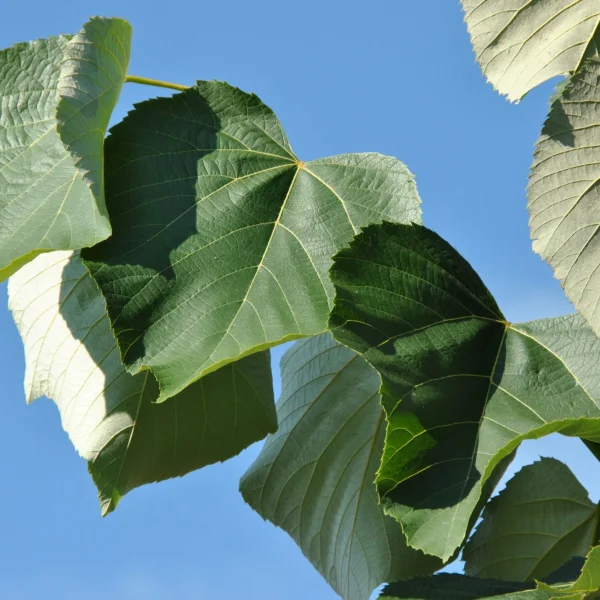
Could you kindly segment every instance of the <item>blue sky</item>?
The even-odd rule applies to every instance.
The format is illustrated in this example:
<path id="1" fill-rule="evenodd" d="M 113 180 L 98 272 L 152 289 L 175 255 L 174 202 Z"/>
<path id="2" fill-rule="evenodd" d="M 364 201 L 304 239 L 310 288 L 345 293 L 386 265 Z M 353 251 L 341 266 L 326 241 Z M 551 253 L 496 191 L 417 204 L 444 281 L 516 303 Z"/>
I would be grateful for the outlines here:
<path id="1" fill-rule="evenodd" d="M 304 160 L 346 152 L 377 151 L 401 158 L 415 174 L 424 204 L 425 223 L 455 245 L 479 272 L 510 320 L 520 321 L 563 314 L 572 311 L 550 269 L 532 252 L 528 235 L 525 188 L 533 147 L 546 114 L 552 83 L 532 92 L 520 105 L 509 105 L 486 84 L 475 63 L 457 1 L 406 2 L 377 0 L 371 2 L 306 0 L 300 4 L 262 0 L 221 2 L 129 0 L 30 0 L 3 5 L 0 47 L 48 35 L 76 32 L 88 17 L 97 14 L 127 17 L 135 28 L 130 73 L 190 85 L 197 79 L 221 79 L 258 94 L 279 116 L 298 156 Z M 22 385 L 24 369 L 21 344 L 6 308 L 0 311 L 0 369 L 3 409 L 0 440 L 0 597 L 12 600 L 121 600 L 204 599 L 243 597 L 247 600 L 328 600 L 337 598 L 285 533 L 264 522 L 245 505 L 237 492 L 238 478 L 260 450 L 258 444 L 227 464 L 214 466 L 179 479 L 133 491 L 109 517 L 102 519 L 85 462 L 77 456 L 60 426 L 57 409 L 46 399 L 26 407 Z M 578 441 L 555 437 L 523 446 L 510 472 L 542 455 L 565 459 L 597 500 L 600 495 L 600 467 Z M 157 89 L 127 83 L 115 118 L 120 119 L 135 102 L 163 93 Z M 0 285 L 1 303 L 6 306 L 6 285 Z M 276 367 L 282 349 L 272 352 Z"/>

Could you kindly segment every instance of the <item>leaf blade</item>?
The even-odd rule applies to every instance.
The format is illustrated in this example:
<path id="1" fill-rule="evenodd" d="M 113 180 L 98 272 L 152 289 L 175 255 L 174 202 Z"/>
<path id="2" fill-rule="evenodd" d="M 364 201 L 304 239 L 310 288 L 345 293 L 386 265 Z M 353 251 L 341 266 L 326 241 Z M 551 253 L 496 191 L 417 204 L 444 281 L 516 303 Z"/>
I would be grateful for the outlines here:
<path id="1" fill-rule="evenodd" d="M 596 51 L 600 11 L 593 0 L 565 0 L 532 2 L 528 0 L 461 0 L 466 22 L 477 59 L 485 76 L 500 93 L 512 101 L 518 101 L 528 92 L 541 83 L 558 75 L 566 75 L 577 70 L 586 58 Z"/>
<path id="2" fill-rule="evenodd" d="M 404 582 L 399 582 L 388 585 L 379 597 L 383 600 L 474 600 L 482 598 L 488 598 L 494 600 L 501 598 L 508 600 L 552 600 L 552 593 L 536 591 L 531 585 L 509 582 L 473 578 L 464 575 L 452 574 L 440 574 L 428 578 L 424 577 Z"/>
<path id="3" fill-rule="evenodd" d="M 420 203 L 412 174 L 397 160 L 374 154 L 345 155 L 304 163 L 296 158 L 275 114 L 256 97 L 220 82 L 199 82 L 196 87 L 177 95 L 142 103 L 112 131 L 107 143 L 107 189 L 114 232 L 111 238 L 82 255 L 105 296 L 125 362 L 132 373 L 149 367 L 160 382 L 162 401 L 203 376 L 241 357 L 277 344 L 324 331 L 333 290 L 327 276 L 332 254 L 353 236 L 355 228 L 373 219 L 420 220 Z"/>
<path id="4" fill-rule="evenodd" d="M 463 557 L 465 564 L 465 573 L 471 576 L 512 581 L 528 581 L 541 580 L 575 556 L 585 556 L 591 548 L 597 520 L 596 507 L 590 500 L 586 491 L 568 468 L 562 463 L 553 459 L 544 458 L 540 461 L 525 467 L 510 480 L 504 490 L 487 504 L 480 526 L 465 546 Z M 528 556 L 515 556 L 514 547 L 519 548 L 519 553 Z"/>
<path id="5" fill-rule="evenodd" d="M 129 56 L 131 26 L 120 19 L 93 18 L 75 37 L 62 37 L 21 44 L 0 52 L 0 95 L 4 103 L 0 124 L 0 259 L 0 277 L 6 278 L 28 260 L 45 251 L 75 249 L 95 244 L 110 235 L 110 224 L 104 202 L 102 149 L 104 133 L 124 80 Z M 111 46 L 118 43 L 122 48 L 119 59 L 106 64 Z"/>
<path id="6" fill-rule="evenodd" d="M 597 371 L 600 342 L 580 318 L 573 316 L 516 325 L 506 323 L 486 288 L 465 260 L 436 234 L 418 225 L 385 224 L 368 227 L 335 257 L 331 275 L 337 292 L 330 322 L 335 339 L 361 353 L 383 375 L 383 403 L 389 423 L 382 462 L 377 481 L 379 494 L 386 503 L 386 512 L 399 520 L 411 546 L 447 559 L 462 542 L 488 481 L 500 464 L 522 441 L 557 432 L 595 441 L 600 434 Z"/>
<path id="7" fill-rule="evenodd" d="M 530 230 L 534 249 L 553 269 L 555 277 L 559 280 L 567 295 L 597 334 L 600 333 L 600 309 L 596 289 L 598 280 L 597 267 L 600 261 L 598 249 L 597 202 L 600 177 L 597 161 L 600 155 L 600 146 L 596 139 L 596 108 L 600 100 L 600 60 L 594 59 L 587 62 L 581 71 L 573 76 L 553 105 L 536 146 L 528 187 L 528 208 L 530 216 Z"/>
<path id="8" fill-rule="evenodd" d="M 549 585 L 542 582 L 532 583 L 512 582 L 488 579 L 481 579 L 459 574 L 440 574 L 429 577 L 423 577 L 403 582 L 397 582 L 387 586 L 380 597 L 389 600 L 454 600 L 487 598 L 493 600 L 582 600 L 596 598 L 600 587 L 600 578 L 598 574 L 599 548 L 595 547 L 589 553 L 581 569 L 573 581 L 556 583 Z"/>
<path id="9" fill-rule="evenodd" d="M 397 524 L 383 514 L 372 484 L 383 445 L 384 417 L 379 401 L 379 376 L 363 359 L 324 335 L 297 342 L 282 359 L 282 396 L 277 405 L 281 426 L 277 434 L 269 437 L 260 455 L 241 480 L 240 488 L 246 502 L 263 517 L 287 531 L 332 587 L 346 600 L 361 600 L 368 598 L 373 588 L 389 578 L 407 577 L 439 568 L 441 562 L 409 549 Z"/>
<path id="10" fill-rule="evenodd" d="M 151 374 L 129 375 L 122 364 L 101 294 L 77 255 L 67 252 L 56 252 L 39 256 L 9 280 L 9 305 L 25 345 L 26 357 L 26 394 L 29 402 L 45 394 L 53 399 L 59 408 L 62 424 L 78 452 L 87 460 L 90 473 L 98 489 L 103 515 L 114 510 L 121 497 L 140 485 L 183 475 L 206 465 L 226 460 L 277 428 L 273 399 L 268 353 L 259 353 L 215 373 L 187 389 L 165 404 L 155 404 L 159 389 Z"/>

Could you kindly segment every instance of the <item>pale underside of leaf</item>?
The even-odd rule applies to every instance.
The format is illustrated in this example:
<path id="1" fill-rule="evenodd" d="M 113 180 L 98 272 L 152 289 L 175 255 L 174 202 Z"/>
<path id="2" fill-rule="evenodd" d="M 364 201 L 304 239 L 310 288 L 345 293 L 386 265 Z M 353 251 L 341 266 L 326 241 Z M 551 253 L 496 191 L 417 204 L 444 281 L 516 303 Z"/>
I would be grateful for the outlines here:
<path id="1" fill-rule="evenodd" d="M 132 377 L 122 364 L 106 311 L 105 303 L 96 285 L 76 254 L 64 251 L 43 254 L 24 267 L 9 280 L 9 305 L 24 343 L 26 358 L 26 391 L 29 402 L 43 395 L 52 398 L 58 407 L 63 425 L 78 452 L 89 462 L 89 470 L 98 488 L 103 514 L 112 511 L 121 497 L 134 488 L 144 484 L 182 475 L 205 465 L 225 460 L 276 429 L 276 423 L 268 353 L 260 353 L 229 366 L 191 386 L 165 404 L 155 404 L 158 394 L 157 381 L 147 372 Z"/>
<path id="2" fill-rule="evenodd" d="M 600 7 L 596 0 L 461 0 L 467 25 L 476 56 L 484 74 L 496 89 L 512 101 L 518 101 L 533 88 L 551 78 L 576 71 L 583 63 L 586 58 L 595 53 L 600 17 Z"/>
<path id="3" fill-rule="evenodd" d="M 558 431 L 594 441 L 600 440 L 600 391 L 597 376 L 600 359 L 600 342 L 579 316 L 574 316 L 509 326 L 482 282 L 464 259 L 436 234 L 422 227 L 386 224 L 367 228 L 351 245 L 336 256 L 331 275 L 336 288 L 336 300 L 330 323 L 335 338 L 362 354 L 383 375 L 383 402 L 388 418 L 385 447 L 376 485 L 389 513 L 400 522 L 411 546 L 447 559 L 463 541 L 485 485 L 502 459 L 514 451 L 521 441 Z"/>
<path id="4" fill-rule="evenodd" d="M 139 104 L 107 139 L 107 201 L 115 234 L 109 240 L 83 254 L 87 264 L 102 289 L 125 362 L 132 373 L 148 367 L 159 380 L 162 401 L 192 382 L 230 362 L 276 344 L 325 331 L 332 290 L 327 274 L 332 255 L 350 239 L 360 226 L 385 219 L 405 222 L 420 221 L 420 203 L 412 174 L 397 160 L 376 154 L 343 155 L 304 163 L 296 158 L 277 118 L 258 98 L 219 82 L 200 82 L 188 92 Z"/>
<path id="5" fill-rule="evenodd" d="M 385 421 L 378 394 L 380 382 L 378 375 L 360 356 L 333 341 L 328 333 L 295 343 L 282 359 L 282 396 L 277 405 L 280 428 L 276 434 L 268 437 L 262 452 L 243 478 L 240 487 L 245 500 L 264 518 L 281 527 L 293 537 L 304 553 L 334 589 L 346 600 L 367 600 L 375 587 L 384 581 L 432 572 L 441 566 L 440 561 L 408 548 L 399 526 L 382 512 L 373 482 L 383 446 Z"/>
<path id="6" fill-rule="evenodd" d="M 600 60 L 594 59 L 586 63 L 583 69 L 572 78 L 554 103 L 537 144 L 529 184 L 529 200 L 530 226 L 534 250 L 552 266 L 567 295 L 597 334 L 600 333 L 600 238 L 599 234 L 600 212 Z"/>
<path id="7" fill-rule="evenodd" d="M 0 280 L 7 278 L 27 261 L 44 251 L 74 249 L 92 245 L 108 237 L 111 231 L 104 200 L 103 179 L 103 142 L 109 119 L 125 80 L 129 58 L 131 26 L 120 19 L 93 18 L 75 37 L 52 38 L 14 46 L 0 53 Z"/>
<path id="8" fill-rule="evenodd" d="M 514 581 L 528 581 L 541 580 L 576 556 L 585 556 L 591 548 L 598 519 L 596 506 L 589 498 L 587 492 L 566 465 L 554 459 L 544 459 L 525 467 L 510 480 L 504 490 L 487 504 L 480 525 L 465 547 L 463 553 L 466 574 L 476 577 Z"/>

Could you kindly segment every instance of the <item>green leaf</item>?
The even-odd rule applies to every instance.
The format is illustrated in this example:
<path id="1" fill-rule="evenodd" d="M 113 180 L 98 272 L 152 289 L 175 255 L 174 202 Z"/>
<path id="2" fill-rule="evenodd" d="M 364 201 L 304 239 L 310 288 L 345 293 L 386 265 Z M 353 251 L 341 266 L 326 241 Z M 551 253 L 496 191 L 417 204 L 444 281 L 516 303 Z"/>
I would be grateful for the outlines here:
<path id="1" fill-rule="evenodd" d="M 586 58 L 596 53 L 598 28 L 600 23 L 600 11 L 597 0 L 460 0 L 465 12 L 465 18 L 477 59 L 485 76 L 501 94 L 506 95 L 510 101 L 517 101 L 536 86 L 553 77 L 576 71 L 583 63 Z"/>
<path id="2" fill-rule="evenodd" d="M 408 548 L 400 527 L 382 512 L 373 483 L 383 448 L 385 421 L 378 394 L 380 378 L 365 360 L 324 334 L 298 342 L 284 355 L 281 364 L 283 385 L 282 396 L 277 405 L 280 428 L 276 434 L 268 437 L 262 452 L 243 478 L 240 487 L 245 500 L 264 518 L 281 527 L 291 535 L 308 558 L 335 590 L 346 600 L 367 600 L 372 590 L 383 581 L 433 572 L 442 566 L 440 561 Z"/>
<path id="3" fill-rule="evenodd" d="M 532 584 L 475 578 L 457 574 L 442 574 L 431 577 L 423 577 L 403 582 L 392 583 L 384 589 L 380 598 L 388 600 L 473 600 L 484 598 L 491 600 L 573 600 L 596 599 L 600 590 L 600 548 L 597 547 L 591 550 L 577 579 L 573 582 L 550 585 L 538 583 L 536 587 Z"/>
<path id="4" fill-rule="evenodd" d="M 82 254 L 104 294 L 126 365 L 132 373 L 147 367 L 158 377 L 163 401 L 193 381 L 241 357 L 276 344 L 325 331 L 333 290 L 327 276 L 332 255 L 349 241 L 360 226 L 385 219 L 406 222 L 420 220 L 420 203 L 412 174 L 397 160 L 376 154 L 343 155 L 304 163 L 296 158 L 275 114 L 257 98 L 221 82 L 202 82 L 183 93 L 142 103 L 112 130 L 107 142 L 107 201 L 114 232 L 110 240 Z"/>
<path id="5" fill-rule="evenodd" d="M 592 593 L 595 597 L 596 592 L 600 591 L 600 547 L 594 547 L 587 556 L 586 561 L 579 577 L 568 589 L 569 592 L 583 592 L 587 595 Z M 542 584 L 538 584 L 542 587 L 547 588 Z"/>
<path id="6" fill-rule="evenodd" d="M 464 575 L 444 573 L 430 577 L 422 577 L 407 581 L 402 581 L 386 586 L 379 598 L 383 600 L 474 600 L 482 598 L 493 600 L 501 598 L 507 600 L 550 600 L 554 597 L 551 592 L 535 590 L 531 584 L 472 578 Z"/>
<path id="7" fill-rule="evenodd" d="M 600 335 L 600 296 L 598 289 L 600 282 L 600 238 L 599 234 L 600 202 L 600 144 L 597 115 L 600 104 L 600 60 L 595 59 L 586 63 L 585 67 L 571 79 L 553 105 L 536 147 L 534 162 L 530 175 L 529 196 L 530 227 L 534 250 L 552 266 L 568 297 L 582 314 L 596 333 Z"/>
<path id="8" fill-rule="evenodd" d="M 565 90 L 571 82 L 573 76 L 569 75 L 558 82 L 553 91 L 552 95 L 549 100 L 549 108 L 551 109 L 554 103 L 561 98 Z"/>
<path id="9" fill-rule="evenodd" d="M 584 556 L 575 556 L 549 575 L 544 577 L 543 582 L 547 584 L 553 584 L 573 581 L 580 576 L 586 560 Z"/>
<path id="10" fill-rule="evenodd" d="M 335 339 L 361 353 L 383 375 L 382 400 L 389 423 L 377 487 L 388 513 L 400 522 L 411 546 L 447 559 L 462 542 L 485 483 L 503 458 L 513 452 L 522 440 L 558 432 L 595 441 L 600 441 L 600 341 L 578 315 L 514 325 L 507 323 L 489 292 L 467 262 L 446 242 L 425 227 L 387 224 L 369 227 L 336 256 L 331 275 L 337 291 L 330 323 Z"/>
<path id="11" fill-rule="evenodd" d="M 465 572 L 471 576 L 512 581 L 531 581 L 545 578 L 574 556 L 585 556 L 591 547 L 598 520 L 596 505 L 589 498 L 587 492 L 567 466 L 557 460 L 545 458 L 540 461 L 525 467 L 510 480 L 504 490 L 486 506 L 481 524 L 464 549 Z"/>
<path id="12" fill-rule="evenodd" d="M 398 582 L 390 585 L 385 588 L 379 598 L 383 600 L 476 600 L 484 598 L 491 600 L 583 600 L 589 596 L 581 592 L 568 592 L 558 587 L 536 588 L 531 584 L 474 578 L 457 574 L 442 574 L 427 578 L 425 577 L 403 582 Z"/>
<path id="13" fill-rule="evenodd" d="M 149 372 L 133 376 L 124 369 L 109 322 L 104 301 L 96 285 L 76 254 L 64 251 L 41 255 L 9 279 L 9 305 L 25 345 L 26 361 L 26 391 L 29 402 L 44 394 L 55 400 L 59 409 L 63 426 L 78 451 L 89 463 L 89 470 L 98 488 L 103 515 L 113 510 L 122 496 L 141 485 L 185 474 L 200 467 L 230 458 L 252 443 L 277 430 L 268 352 L 259 353 L 228 366 L 196 383 L 165 404 L 155 404 L 159 388 Z"/>
<path id="14" fill-rule="evenodd" d="M 93 245 L 109 236 L 111 229 L 105 204 L 103 174 L 103 146 L 106 129 L 126 76 L 129 58 L 131 27 L 127 22 L 117 19 L 92 18 L 76 36 L 54 38 L 16 45 L 0 53 L 0 224 L 0 282 L 38 254 L 51 250 L 75 249 Z"/>

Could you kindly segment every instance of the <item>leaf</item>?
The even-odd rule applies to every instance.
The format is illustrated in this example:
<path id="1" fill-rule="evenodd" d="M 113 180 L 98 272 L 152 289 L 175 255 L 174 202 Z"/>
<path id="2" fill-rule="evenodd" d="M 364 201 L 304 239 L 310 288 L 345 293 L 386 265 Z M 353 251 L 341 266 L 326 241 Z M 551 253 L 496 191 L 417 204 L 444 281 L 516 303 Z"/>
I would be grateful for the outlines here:
<path id="1" fill-rule="evenodd" d="M 82 254 L 104 294 L 126 365 L 132 373 L 148 367 L 157 376 L 163 401 L 202 376 L 244 356 L 289 340 L 324 332 L 333 291 L 327 275 L 332 255 L 351 239 L 360 226 L 383 219 L 408 222 L 420 219 L 420 203 L 412 174 L 397 160 L 376 154 L 343 155 L 304 163 L 296 158 L 276 116 L 258 98 L 220 82 L 199 82 L 197 86 L 183 93 L 142 103 L 112 130 L 107 142 L 107 200 L 114 232 L 110 240 Z"/>
<path id="2" fill-rule="evenodd" d="M 566 88 L 570 85 L 573 75 L 569 75 L 558 82 L 553 91 L 552 95 L 549 100 L 549 108 L 551 109 L 554 103 L 561 98 Z"/>
<path id="3" fill-rule="evenodd" d="M 461 0 L 467 25 L 476 56 L 485 76 L 499 92 L 512 101 L 517 101 L 536 86 L 551 78 L 576 71 L 588 57 L 596 53 L 598 28 L 600 23 L 600 9 L 596 0 Z"/>
<path id="4" fill-rule="evenodd" d="M 475 578 L 457 574 L 442 574 L 429 577 L 423 577 L 404 582 L 399 582 L 389 585 L 384 589 L 380 598 L 390 600 L 473 600 L 483 598 L 491 600 L 580 600 L 598 598 L 597 593 L 600 589 L 600 547 L 595 547 L 589 554 L 578 578 L 574 582 L 549 585 L 539 582 L 536 587 L 532 584 Z"/>
<path id="5" fill-rule="evenodd" d="M 109 236 L 111 231 L 104 198 L 103 165 L 103 142 L 109 120 L 127 73 L 132 28 L 124 20 L 97 18 L 90 19 L 76 36 L 52 38 L 16 45 L 0 53 L 0 243 L 0 282 L 41 252 L 82 248 L 93 245 Z"/>
<path id="6" fill-rule="evenodd" d="M 383 514 L 373 483 L 383 447 L 385 418 L 379 401 L 379 376 L 361 357 L 333 341 L 328 333 L 298 342 L 284 355 L 281 364 L 283 386 L 282 396 L 277 405 L 280 427 L 277 433 L 268 437 L 261 453 L 242 479 L 240 488 L 246 502 L 263 517 L 288 532 L 327 581 L 345 600 L 367 600 L 372 590 L 383 581 L 433 572 L 442 566 L 440 561 L 408 548 L 401 530 L 393 520 Z"/>
<path id="7" fill-rule="evenodd" d="M 600 441 L 600 376 L 600 341 L 578 315 L 516 325 L 507 323 L 489 292 L 467 262 L 446 242 L 425 227 L 387 224 L 369 227 L 335 257 L 331 276 L 337 292 L 330 322 L 335 339 L 362 354 L 379 371 L 383 379 L 382 400 L 389 422 L 382 462 L 376 483 L 387 512 L 400 522 L 411 546 L 447 559 L 463 541 L 483 487 L 501 460 L 515 450 L 521 441 L 557 432 L 594 441 Z"/>
<path id="8" fill-rule="evenodd" d="M 529 200 L 530 226 L 534 250 L 552 266 L 567 295 L 586 319 L 596 334 L 600 334 L 600 239 L 599 233 L 600 203 L 600 146 L 598 116 L 600 101 L 600 60 L 591 60 L 570 81 L 553 105 L 537 144 L 529 184 Z"/>
<path id="9" fill-rule="evenodd" d="M 569 591 L 583 592 L 587 594 L 594 594 L 600 590 L 600 545 L 591 550 L 587 557 L 580 576 L 569 588 Z"/>
<path id="10" fill-rule="evenodd" d="M 535 590 L 531 584 L 514 582 L 508 582 L 473 578 L 464 575 L 444 573 L 430 577 L 422 577 L 407 581 L 397 582 L 387 586 L 378 598 L 388 600 L 474 600 L 482 598 L 488 598 L 492 600 L 500 598 L 507 600 L 551 600 L 553 596 L 550 592 Z"/>
<path id="11" fill-rule="evenodd" d="M 200 467 L 230 458 L 252 443 L 275 431 L 277 424 L 274 406 L 268 352 L 259 353 L 228 366 L 196 383 L 165 404 L 155 404 L 158 391 L 156 380 L 147 372 L 132 377 L 122 365 L 101 294 L 77 255 L 65 251 L 40 255 L 9 280 L 9 305 L 25 345 L 26 359 L 26 391 L 29 402 L 44 394 L 55 400 L 59 409 L 63 426 L 78 451 L 89 463 L 89 470 L 98 488 L 103 514 L 112 512 L 123 495 L 141 485 L 185 474 Z"/>
<path id="12" fill-rule="evenodd" d="M 530 581 L 543 579 L 575 556 L 585 556 L 591 547 L 598 522 L 596 505 L 589 499 L 587 492 L 567 466 L 557 460 L 545 458 L 524 468 L 511 479 L 504 490 L 488 504 L 483 514 L 483 520 L 465 547 L 463 553 L 466 574 L 476 577 L 517 581 Z"/>
<path id="13" fill-rule="evenodd" d="M 551 111 L 537 144 L 529 185 L 530 226 L 534 249 L 550 264 L 569 298 L 584 316 L 596 334 L 600 335 L 600 256 L 598 232 L 599 213 L 600 145 L 597 140 L 597 106 L 600 100 L 599 81 L 600 8 L 596 0 L 461 0 L 476 54 L 484 73 L 496 88 L 512 100 L 517 100 L 543 81 L 559 75 L 568 75 L 567 80 L 561 83 L 553 96 Z"/>
<path id="14" fill-rule="evenodd" d="M 575 556 L 559 568 L 546 577 L 543 578 L 543 582 L 547 584 L 553 584 L 566 582 L 575 580 L 579 577 L 583 569 L 586 560 L 584 556 Z"/>

